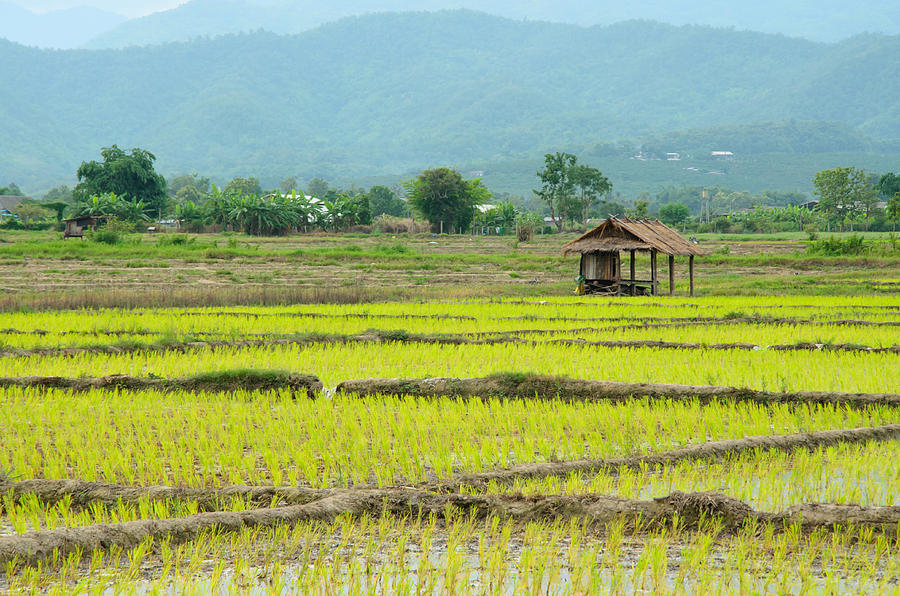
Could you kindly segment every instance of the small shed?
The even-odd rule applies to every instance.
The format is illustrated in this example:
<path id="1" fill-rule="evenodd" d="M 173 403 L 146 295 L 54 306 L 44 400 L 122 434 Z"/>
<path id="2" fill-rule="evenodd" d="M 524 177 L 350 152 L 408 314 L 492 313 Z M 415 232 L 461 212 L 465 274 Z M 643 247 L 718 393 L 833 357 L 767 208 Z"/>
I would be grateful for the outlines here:
<path id="1" fill-rule="evenodd" d="M 611 217 L 563 247 L 563 255 L 576 254 L 581 255 L 580 274 L 583 278 L 585 294 L 641 295 L 659 295 L 657 257 L 660 253 L 668 256 L 669 294 L 674 294 L 674 256 L 689 256 L 690 295 L 694 296 L 694 256 L 704 254 L 695 245 L 658 220 L 632 219 Z M 635 251 L 649 252 L 651 263 L 651 279 L 637 279 L 635 265 Z M 630 254 L 630 264 L 628 274 L 623 276 L 620 254 L 623 250 Z"/>
<path id="2" fill-rule="evenodd" d="M 85 229 L 89 229 L 96 230 L 98 226 L 101 222 L 105 222 L 111 217 L 106 215 L 84 215 L 63 220 L 65 224 L 64 238 L 76 237 L 83 238 Z"/>

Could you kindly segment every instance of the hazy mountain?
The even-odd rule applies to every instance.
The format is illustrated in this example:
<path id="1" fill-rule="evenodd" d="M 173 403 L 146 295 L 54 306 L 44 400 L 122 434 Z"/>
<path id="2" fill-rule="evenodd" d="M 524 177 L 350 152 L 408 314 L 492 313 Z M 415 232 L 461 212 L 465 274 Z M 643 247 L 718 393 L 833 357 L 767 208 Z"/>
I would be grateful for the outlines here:
<path id="1" fill-rule="evenodd" d="M 0 41 L 0 179 L 30 184 L 72 176 L 80 161 L 97 157 L 100 146 L 142 147 L 157 154 L 162 171 L 197 171 L 211 176 L 258 175 L 270 180 L 286 174 L 352 176 L 401 172 L 410 168 L 532 156 L 540 152 L 701 127 L 718 127 L 768 121 L 832 121 L 836 125 L 750 131 L 719 129 L 717 143 L 744 138 L 753 151 L 833 151 L 837 148 L 883 150 L 881 139 L 900 138 L 900 37 L 868 35 L 833 44 L 703 27 L 675 27 L 642 21 L 594 28 L 507 20 L 478 13 L 456 12 L 375 15 L 350 18 L 293 37 L 261 33 L 142 48 L 96 51 L 42 51 Z"/>
<path id="2" fill-rule="evenodd" d="M 823 41 L 837 41 L 862 32 L 900 33 L 900 4 L 894 0 L 861 0 L 851 3 L 841 0 L 758 0 L 754 2 L 730 2 L 722 0 L 637 0 L 630 2 L 567 0 L 349 0 L 328 3 L 316 0 L 192 0 L 182 6 L 129 21 L 96 37 L 86 47 L 106 48 L 153 44 L 262 29 L 278 33 L 299 33 L 317 25 L 348 16 L 390 11 L 394 12 L 466 8 L 515 19 L 527 19 L 583 25 L 610 24 L 626 20 L 645 19 L 674 24 L 698 24 L 782 34 Z"/>
<path id="3" fill-rule="evenodd" d="M 49 48 L 74 48 L 80 46 L 100 33 L 108 30 L 125 21 L 125 17 L 95 8 L 85 6 L 37 14 L 13 4 L 0 1 L 0 37 L 25 45 Z"/>

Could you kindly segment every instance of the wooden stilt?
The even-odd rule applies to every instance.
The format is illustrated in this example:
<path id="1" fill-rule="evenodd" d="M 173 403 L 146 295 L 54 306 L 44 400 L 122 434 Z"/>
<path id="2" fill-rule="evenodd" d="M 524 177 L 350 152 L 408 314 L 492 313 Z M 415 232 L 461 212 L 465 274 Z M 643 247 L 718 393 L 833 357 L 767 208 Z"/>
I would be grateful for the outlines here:
<path id="1" fill-rule="evenodd" d="M 631 286 L 631 290 L 630 295 L 634 296 L 636 292 L 635 275 L 635 250 L 630 250 L 630 272 Z"/>
<path id="2" fill-rule="evenodd" d="M 668 258 L 669 287 L 669 295 L 674 295 L 674 255 L 669 255 Z"/>
<path id="3" fill-rule="evenodd" d="M 658 295 L 658 281 L 657 258 L 657 250 L 652 248 L 651 253 L 651 295 L 655 296 Z"/>
<path id="4" fill-rule="evenodd" d="M 690 290 L 690 296 L 694 297 L 694 255 L 689 255 L 689 268 Z"/>

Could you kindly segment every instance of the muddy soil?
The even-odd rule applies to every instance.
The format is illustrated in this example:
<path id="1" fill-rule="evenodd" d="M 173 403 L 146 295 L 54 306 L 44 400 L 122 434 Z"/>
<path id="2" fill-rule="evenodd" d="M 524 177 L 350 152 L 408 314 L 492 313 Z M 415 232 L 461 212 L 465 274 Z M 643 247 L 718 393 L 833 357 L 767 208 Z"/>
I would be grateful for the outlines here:
<path id="1" fill-rule="evenodd" d="M 396 516 L 432 515 L 442 520 L 450 510 L 479 519 L 495 516 L 520 522 L 577 518 L 597 527 L 621 519 L 629 526 L 649 530 L 670 525 L 677 519 L 681 528 L 692 529 L 712 519 L 719 520 L 723 531 L 736 531 L 750 519 L 772 522 L 781 527 L 799 522 L 806 531 L 852 524 L 881 533 L 893 535 L 900 520 L 900 507 L 863 507 L 852 505 L 801 504 L 781 513 L 754 512 L 745 502 L 717 493 L 673 493 L 669 496 L 647 501 L 625 499 L 603 495 L 562 496 L 556 495 L 528 496 L 476 496 L 456 494 L 444 495 L 409 489 L 385 489 L 361 491 L 345 491 L 308 504 L 233 512 L 205 512 L 182 518 L 139 521 L 40 531 L 0 538 L 0 566 L 12 561 L 32 565 L 76 553 L 86 555 L 96 550 L 113 547 L 132 548 L 148 538 L 176 543 L 190 541 L 204 531 L 235 532 L 247 527 L 265 527 L 309 521 L 333 522 L 338 516 L 368 514 L 375 518 L 385 514 Z"/>
<path id="2" fill-rule="evenodd" d="M 544 340 L 528 340 L 515 335 L 537 333 L 560 334 L 568 331 L 527 330 L 476 334 L 422 334 L 408 333 L 402 330 L 381 330 L 373 329 L 363 333 L 348 335 L 326 334 L 280 337 L 264 334 L 260 339 L 226 340 L 196 340 L 179 342 L 109 345 L 93 345 L 78 347 L 12 348 L 0 351 L 0 357 L 13 358 L 25 358 L 35 356 L 69 356 L 82 353 L 109 354 L 140 352 L 180 352 L 216 348 L 240 348 L 291 345 L 297 346 L 330 343 L 376 343 L 383 342 L 420 343 L 452 345 L 471 344 L 523 344 L 534 345 L 552 343 L 609 348 L 631 348 L 721 350 L 833 351 L 900 354 L 900 345 L 885 347 L 875 347 L 853 344 L 825 344 L 805 342 L 794 344 L 763 346 L 747 343 L 723 343 L 705 344 L 694 342 L 672 342 L 657 340 L 625 340 L 593 341 L 568 338 Z M 582 328 L 571 332 L 597 330 L 590 328 Z"/>
<path id="3" fill-rule="evenodd" d="M 125 375 L 113 375 L 102 377 L 69 378 L 63 377 L 0 377 L 0 387 L 33 387 L 67 389 L 73 391 L 89 391 L 93 389 L 118 390 L 129 390 L 186 391 L 195 393 L 247 391 L 262 391 L 278 389 L 289 389 L 292 393 L 305 392 L 308 396 L 323 389 L 321 381 L 314 375 L 283 373 L 276 371 L 222 371 L 224 372 L 173 379 L 144 378 Z"/>
<path id="4" fill-rule="evenodd" d="M 464 486 L 478 490 L 486 488 L 489 483 L 510 483 L 517 480 L 553 476 L 565 476 L 572 473 L 594 473 L 601 470 L 612 472 L 622 467 L 634 468 L 663 466 L 691 460 L 717 460 L 753 451 L 790 451 L 804 449 L 811 450 L 831 445 L 900 439 L 900 424 L 784 435 L 758 436 L 702 443 L 664 452 L 610 459 L 586 459 L 569 461 L 530 463 L 479 473 L 458 475 L 449 479 L 421 483 L 415 488 L 433 492 L 457 492 Z M 144 487 L 88 482 L 70 479 L 31 479 L 16 482 L 0 478 L 0 494 L 9 494 L 16 503 L 30 496 L 50 505 L 68 499 L 73 507 L 83 509 L 94 503 L 113 506 L 119 503 L 136 504 L 143 501 L 172 500 L 196 501 L 200 509 L 206 511 L 218 510 L 223 503 L 238 498 L 261 505 L 276 503 L 302 504 L 335 495 L 345 489 L 315 489 L 303 487 L 234 485 L 211 489 L 179 487 L 157 485 Z M 375 489 L 374 485 L 360 485 L 348 490 Z"/>
<path id="5" fill-rule="evenodd" d="M 337 386 L 337 391 L 364 396 L 377 395 L 409 395 L 421 397 L 449 397 L 464 398 L 481 397 L 555 399 L 570 401 L 601 401 L 622 402 L 637 398 L 695 400 L 705 403 L 713 401 L 740 401 L 764 404 L 827 404 L 858 408 L 880 405 L 900 406 L 900 394 L 874 393 L 849 393 L 810 391 L 779 393 L 723 386 L 685 385 L 658 383 L 635 383 L 587 380 L 514 373 L 477 378 L 458 378 L 446 377 L 419 379 L 411 378 L 367 379 L 344 381 Z"/>
<path id="6" fill-rule="evenodd" d="M 555 476 L 566 476 L 572 473 L 595 473 L 601 470 L 612 471 L 622 467 L 637 469 L 670 465 L 691 460 L 717 460 L 754 451 L 777 451 L 810 450 L 843 443 L 859 443 L 900 439 L 900 423 L 876 427 L 867 427 L 844 430 L 833 430 L 787 435 L 754 436 L 738 439 L 707 442 L 665 452 L 621 458 L 592 460 L 588 459 L 558 462 L 525 463 L 505 469 L 498 469 L 480 473 L 463 475 L 444 481 L 426 483 L 420 486 L 429 490 L 458 492 L 462 486 L 483 490 L 491 483 L 511 483 L 517 480 Z"/>

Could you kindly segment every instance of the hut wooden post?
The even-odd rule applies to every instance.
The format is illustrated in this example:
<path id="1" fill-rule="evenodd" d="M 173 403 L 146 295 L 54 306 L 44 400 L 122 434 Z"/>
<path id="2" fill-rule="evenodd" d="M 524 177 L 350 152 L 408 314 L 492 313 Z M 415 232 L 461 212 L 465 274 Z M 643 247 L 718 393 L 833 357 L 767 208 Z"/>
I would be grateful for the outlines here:
<path id="1" fill-rule="evenodd" d="M 630 269 L 631 291 L 631 295 L 634 296 L 636 292 L 636 287 L 635 280 L 636 276 L 635 259 L 635 250 L 630 250 Z"/>
<path id="2" fill-rule="evenodd" d="M 669 287 L 669 295 L 674 295 L 674 255 L 669 255 L 668 258 Z"/>
<path id="3" fill-rule="evenodd" d="M 694 295 L 694 255 L 689 255 L 689 268 L 690 290 L 690 296 L 693 297 Z"/>
<path id="4" fill-rule="evenodd" d="M 651 249 L 651 295 L 655 296 L 658 295 L 658 282 L 657 259 L 657 249 Z"/>

